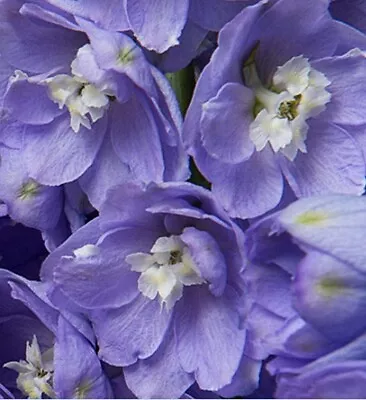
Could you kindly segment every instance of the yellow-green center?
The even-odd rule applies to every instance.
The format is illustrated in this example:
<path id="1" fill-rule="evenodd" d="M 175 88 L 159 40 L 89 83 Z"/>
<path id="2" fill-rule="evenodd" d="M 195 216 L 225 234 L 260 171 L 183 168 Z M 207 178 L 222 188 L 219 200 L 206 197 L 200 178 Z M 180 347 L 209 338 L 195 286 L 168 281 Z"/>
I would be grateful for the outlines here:
<path id="1" fill-rule="evenodd" d="M 298 107 L 301 101 L 302 96 L 303 95 L 299 94 L 294 96 L 294 100 L 289 101 L 285 101 L 280 104 L 277 116 L 282 119 L 286 118 L 291 121 L 295 119 L 298 114 Z"/>

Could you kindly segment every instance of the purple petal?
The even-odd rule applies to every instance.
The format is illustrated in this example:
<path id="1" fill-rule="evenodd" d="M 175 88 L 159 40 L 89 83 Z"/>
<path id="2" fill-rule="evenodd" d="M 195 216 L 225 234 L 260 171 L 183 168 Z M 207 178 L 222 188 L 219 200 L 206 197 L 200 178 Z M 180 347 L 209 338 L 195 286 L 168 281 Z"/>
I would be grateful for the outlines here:
<path id="1" fill-rule="evenodd" d="M 9 78 L 13 73 L 13 69 L 0 55 L 0 104 L 2 107 L 3 97 L 7 88 Z"/>
<path id="2" fill-rule="evenodd" d="M 141 227 L 145 230 L 147 226 L 154 227 L 157 232 L 161 232 L 159 236 L 164 236 L 165 232 L 164 226 L 160 216 L 156 216 L 149 213 L 146 210 L 154 199 L 154 196 L 151 191 L 148 196 L 145 185 L 139 183 L 135 181 L 136 182 L 131 182 L 111 188 L 106 199 L 101 208 L 100 213 L 103 217 L 102 222 L 102 226 L 103 230 L 107 230 L 120 227 L 123 224 Z"/>
<path id="3" fill-rule="evenodd" d="M 47 293 L 49 286 L 43 282 L 33 281 L 29 281 L 25 279 L 20 280 L 19 278 L 13 280 L 10 283 L 12 290 L 11 294 L 13 298 L 19 300 L 29 308 L 47 328 L 55 334 L 57 327 L 57 321 L 59 314 L 58 312 L 51 303 L 47 296 Z"/>
<path id="4" fill-rule="evenodd" d="M 1 158 L 0 173 L 0 198 L 8 205 L 8 212 L 12 219 L 34 228 L 42 230 L 49 230 L 54 228 L 58 223 L 61 213 L 63 205 L 63 195 L 61 187 L 49 187 L 41 185 L 31 179 L 23 162 L 23 153 L 19 150 L 11 150 L 5 147 L 0 149 Z"/>
<path id="5" fill-rule="evenodd" d="M 336 28 L 328 11 L 328 1 L 309 0 L 305 2 L 301 2 L 288 0 L 278 0 L 270 6 L 266 4 L 262 3 L 263 8 L 267 7 L 267 11 L 258 22 L 255 30 L 256 40 L 260 42 L 256 57 L 258 64 L 259 74 L 267 81 L 275 71 L 277 67 L 282 65 L 295 56 L 302 55 L 311 59 L 311 60 L 332 55 L 336 48 L 337 44 Z M 275 34 L 273 34 L 273 23 L 276 27 Z M 247 13 L 246 8 L 241 15 Z M 297 18 L 301 14 L 301 19 Z"/>
<path id="6" fill-rule="evenodd" d="M 98 64 L 102 66 L 104 70 L 112 69 L 129 77 L 131 81 L 144 90 L 152 97 L 157 97 L 155 82 L 151 74 L 150 64 L 146 59 L 142 49 L 128 36 L 120 32 L 113 32 L 100 29 L 94 24 L 80 18 L 76 18 L 77 21 L 89 37 L 91 45 L 94 51 Z"/>
<path id="7" fill-rule="evenodd" d="M 366 38 L 365 34 L 353 27 L 345 23 L 338 21 L 334 21 L 334 23 L 338 32 L 336 34 L 339 39 L 336 51 L 335 50 L 335 55 L 342 55 L 351 50 L 355 48 L 361 49 L 365 48 Z M 346 7 L 349 9 L 354 9 L 354 0 L 351 7 Z M 345 0 L 341 0 L 344 6 L 347 3 L 343 1 Z M 334 4 L 336 2 L 332 0 L 330 4 Z"/>
<path id="8" fill-rule="evenodd" d="M 125 229 L 109 233 L 102 241 L 98 243 L 99 254 L 93 257 L 78 259 L 77 257 L 72 259 L 66 258 L 61 259 L 57 266 L 55 266 L 54 279 L 65 294 L 80 306 L 92 309 L 99 308 L 116 308 L 129 303 L 134 300 L 139 293 L 137 289 L 137 284 L 138 274 L 131 271 L 131 266 L 125 262 L 126 255 L 145 251 L 151 248 L 156 238 L 149 231 Z"/>
<path id="9" fill-rule="evenodd" d="M 10 119 L 6 114 L 6 110 L 4 111 L 5 115 L 3 120 L 0 116 L 0 143 L 11 149 L 22 149 L 24 141 L 23 138 L 25 129 L 25 125 L 16 121 Z"/>
<path id="10" fill-rule="evenodd" d="M 47 0 L 47 2 L 56 6 L 74 15 L 80 16 L 89 19 L 106 28 L 107 29 L 119 31 L 129 30 L 129 26 L 123 5 L 122 0 L 110 0 L 107 7 L 98 0 Z"/>
<path id="11" fill-rule="evenodd" d="M 275 220 L 278 213 L 273 213 L 267 217 L 259 219 L 258 221 L 252 224 L 246 232 L 246 238 L 245 242 L 247 258 L 255 264 L 267 264 L 273 262 L 282 268 L 290 274 L 293 275 L 297 265 L 304 255 L 304 254 L 292 240 L 289 234 L 276 227 Z M 277 235 L 271 235 L 274 231 Z"/>
<path id="12" fill-rule="evenodd" d="M 70 182 L 74 180 L 84 173 L 94 160 L 103 140 L 108 120 L 104 118 L 94 124 L 90 130 L 81 127 L 79 132 L 75 133 L 70 126 L 70 117 L 67 113 L 56 119 L 50 124 L 39 126 L 26 126 L 24 136 L 25 144 L 25 159 L 29 172 L 30 176 L 38 182 L 47 185 L 59 185 L 63 183 Z"/>
<path id="13" fill-rule="evenodd" d="M 219 390 L 219 394 L 225 398 L 242 397 L 252 393 L 259 385 L 259 376 L 262 364 L 262 361 L 255 360 L 248 357 L 243 354 L 241 362 L 239 367 L 234 377 L 232 382 L 228 385 Z"/>
<path id="14" fill-rule="evenodd" d="M 207 232 L 198 230 L 192 227 L 185 228 L 181 236 L 182 241 L 188 246 L 192 258 L 202 277 L 209 282 L 209 289 L 214 296 L 221 296 L 225 289 L 227 281 L 227 268 L 225 259 L 215 239 Z"/>
<path id="15" fill-rule="evenodd" d="M 165 129 L 162 129 L 162 138 L 165 143 L 171 146 L 176 146 L 181 145 L 181 134 L 183 122 L 183 119 L 177 99 L 176 95 L 171 85 L 163 73 L 162 73 L 155 67 L 151 66 L 151 72 L 156 84 L 160 91 L 160 95 L 158 101 L 154 101 L 154 105 Z"/>
<path id="16" fill-rule="evenodd" d="M 239 366 L 245 342 L 245 331 L 239 329 L 239 317 L 229 300 L 224 296 L 217 298 L 211 295 L 209 291 L 204 288 L 194 288 L 186 287 L 183 297 L 176 305 L 176 312 L 174 320 L 174 327 L 177 339 L 177 348 L 181 364 L 186 372 L 194 372 L 196 381 L 202 390 L 217 390 L 230 383 Z"/>
<path id="17" fill-rule="evenodd" d="M 306 373 L 311 371 L 316 368 L 322 368 L 336 362 L 343 361 L 348 361 L 365 360 L 366 349 L 365 345 L 366 341 L 366 334 L 361 335 L 349 343 L 324 356 L 317 359 L 311 363 L 307 365 L 302 368 L 302 372 Z"/>
<path id="18" fill-rule="evenodd" d="M 34 125 L 40 125 L 52 122 L 56 117 L 65 112 L 64 110 L 60 110 L 57 105 L 49 97 L 47 91 L 47 86 L 44 86 L 29 82 L 25 79 L 21 79 L 11 83 L 5 97 L 4 105 L 14 118 L 23 123 Z"/>
<path id="19" fill-rule="evenodd" d="M 65 214 L 62 213 L 58 222 L 56 226 L 52 229 L 42 231 L 42 236 L 46 249 L 50 252 L 52 251 L 66 240 L 70 236 L 71 232 L 70 225 L 67 219 Z"/>
<path id="20" fill-rule="evenodd" d="M 112 365 L 119 366 L 127 366 L 133 364 L 139 359 L 146 359 L 155 353 L 163 341 L 171 319 L 171 313 L 164 309 L 162 310 L 158 301 L 151 300 L 140 294 L 132 303 L 117 309 L 94 312 L 91 317 L 100 349 L 98 354 L 101 359 Z"/>
<path id="21" fill-rule="evenodd" d="M 276 161 L 271 149 L 267 147 L 260 152 L 255 152 L 250 159 L 240 164 L 233 166 L 227 166 L 215 161 L 215 165 L 207 162 L 204 169 L 202 168 L 203 172 L 212 183 L 212 191 L 232 217 L 245 218 L 258 216 L 275 207 L 279 202 L 282 196 L 283 188 L 283 181 L 280 168 Z"/>
<path id="22" fill-rule="evenodd" d="M 42 264 L 41 275 L 41 279 L 48 282 L 53 280 L 53 275 L 54 267 L 58 264 L 60 259 L 65 255 L 72 256 L 74 250 L 83 246 L 86 244 L 95 244 L 98 240 L 101 235 L 101 232 L 99 226 L 100 219 L 97 217 L 79 229 L 67 240 L 63 243 L 50 254 Z"/>
<path id="23" fill-rule="evenodd" d="M 297 315 L 287 320 L 279 329 L 273 330 L 266 340 L 269 344 L 272 353 L 282 355 L 290 359 L 293 358 L 307 361 L 318 358 L 339 347 L 339 343 L 334 342 L 321 333 L 311 325 L 307 323 Z"/>
<path id="24" fill-rule="evenodd" d="M 161 54 L 169 48 L 178 44 L 181 33 L 186 22 L 189 4 L 189 0 L 152 0 L 148 1 L 142 0 L 126 0 L 126 10 L 131 27 L 136 37 L 143 46 L 149 50 L 154 50 Z"/>
<path id="25" fill-rule="evenodd" d="M 218 31 L 237 14 L 245 7 L 258 1 L 254 0 L 236 0 L 232 1 L 218 0 L 191 0 L 191 4 L 189 12 L 189 17 L 197 24 L 207 29 L 207 30 Z"/>
<path id="26" fill-rule="evenodd" d="M 290 287 L 291 280 L 291 276 L 280 268 L 272 264 L 267 266 L 261 265 L 260 266 L 250 264 L 245 272 L 245 276 L 246 282 L 250 283 L 253 293 L 252 295 L 255 296 L 255 302 L 273 313 L 286 319 L 292 316 L 295 312 L 292 307 Z"/>
<path id="27" fill-rule="evenodd" d="M 111 394 L 111 388 L 108 380 L 103 371 L 99 358 L 89 342 L 71 325 L 62 317 L 60 316 L 54 349 L 54 360 L 55 370 L 53 380 L 54 388 L 58 398 L 110 398 Z"/>
<path id="28" fill-rule="evenodd" d="M 47 293 L 48 297 L 52 303 L 57 308 L 61 315 L 81 333 L 84 337 L 88 339 L 90 343 L 95 344 L 96 340 L 94 331 L 86 312 L 85 308 L 81 308 L 74 303 L 61 292 L 53 283 L 49 283 L 49 289 Z"/>
<path id="29" fill-rule="evenodd" d="M 147 208 L 148 213 L 164 214 L 168 214 L 167 217 L 171 217 L 173 215 L 177 215 L 181 217 L 192 218 L 198 220 L 205 220 L 214 221 L 214 223 L 221 225 L 226 228 L 229 226 L 223 221 L 219 219 L 216 215 L 212 215 L 205 213 L 205 211 L 199 208 L 194 207 L 189 203 L 183 199 L 173 199 L 175 198 L 157 202 L 152 206 Z M 182 230 L 184 227 L 182 225 Z"/>
<path id="30" fill-rule="evenodd" d="M 252 154 L 254 150 L 254 145 L 249 136 L 249 126 L 253 119 L 252 111 L 254 103 L 254 95 L 252 91 L 241 84 L 233 83 L 227 83 L 221 88 L 216 97 L 212 98 L 202 106 L 201 128 L 203 145 L 211 156 L 227 163 L 234 164 L 247 160 Z"/>
<path id="31" fill-rule="evenodd" d="M 151 98 L 151 100 L 155 116 L 155 120 L 159 131 L 164 159 L 165 168 L 164 173 L 164 181 L 183 181 L 188 179 L 190 175 L 189 166 L 189 158 L 183 146 L 181 138 L 182 126 L 183 120 L 176 96 L 169 82 L 163 74 L 156 68 L 152 66 L 151 71 L 159 91 L 159 95 L 157 100 Z"/>
<path id="32" fill-rule="evenodd" d="M 64 185 L 63 188 L 65 197 L 64 210 L 71 232 L 74 232 L 84 225 L 91 214 L 95 213 L 95 209 L 91 205 L 88 198 L 81 188 L 79 180 Z"/>
<path id="33" fill-rule="evenodd" d="M 75 23 L 72 16 L 62 12 L 61 10 L 50 7 L 45 8 L 36 4 L 26 3 L 20 8 L 19 12 L 24 16 L 30 17 L 37 18 L 43 21 L 48 22 L 54 25 L 57 25 L 64 28 L 76 31 L 80 31 L 80 29 Z"/>
<path id="34" fill-rule="evenodd" d="M 96 209 L 99 209 L 106 198 L 107 191 L 113 186 L 124 183 L 127 181 L 136 179 L 128 167 L 117 155 L 112 145 L 110 135 L 108 132 L 92 165 L 78 180 L 83 190 L 87 195 L 90 201 Z"/>
<path id="35" fill-rule="evenodd" d="M 299 314 L 319 331 L 328 337 L 336 341 L 345 342 L 363 333 L 366 327 L 366 276 L 332 257 L 316 252 L 309 252 L 298 267 L 293 286 L 294 292 L 294 304 Z"/>
<path id="36" fill-rule="evenodd" d="M 85 37 L 82 33 L 71 31 L 45 22 L 41 24 L 37 24 L 29 18 L 23 16 L 14 10 L 10 10 L 3 15 L 5 22 L 1 21 L 0 28 L 0 46 L 2 50 L 2 55 L 7 62 L 16 68 L 35 73 L 43 73 L 58 69 L 62 72 L 68 72 L 72 61 L 77 51 L 86 42 Z"/>
<path id="37" fill-rule="evenodd" d="M 242 84 L 242 72 L 243 52 L 249 55 L 255 43 L 245 41 L 241 40 L 244 36 L 250 38 L 250 34 L 263 11 L 263 4 L 260 2 L 257 6 L 249 7 L 243 13 L 225 26 L 219 36 L 219 46 L 212 56 L 211 60 L 202 73 L 197 83 L 194 94 L 187 113 L 184 123 L 183 139 L 190 148 L 189 150 L 195 154 L 194 146 L 197 145 L 201 137 L 200 129 L 200 124 L 202 105 L 217 94 L 221 87 L 230 82 Z"/>
<path id="38" fill-rule="evenodd" d="M 155 123 L 153 114 L 150 109 L 149 105 L 143 96 L 137 94 L 124 104 L 113 107 L 110 111 L 111 127 L 110 126 L 112 143 L 119 158 L 128 165 L 132 172 L 138 179 L 146 182 L 153 181 L 158 182 L 163 180 L 164 166 L 161 146 L 158 129 Z"/>
<path id="39" fill-rule="evenodd" d="M 144 360 L 139 360 L 134 364 L 124 369 L 126 383 L 138 398 L 180 398 L 189 386 L 193 383 L 194 379 L 191 375 L 185 372 L 180 365 L 175 345 L 173 331 L 170 329 L 163 343 L 155 353 L 151 357 Z"/>
<path id="40" fill-rule="evenodd" d="M 313 197 L 300 199 L 286 208 L 279 214 L 278 219 L 281 226 L 291 234 L 296 241 L 307 248 L 314 249 L 332 256 L 362 272 L 365 272 L 366 260 L 366 254 L 362 251 L 363 247 L 363 238 L 366 225 L 366 198 L 362 197 L 341 195 L 333 195 L 331 196 Z"/>
<path id="41" fill-rule="evenodd" d="M 190 62 L 197 54 L 199 51 L 199 47 L 207 34 L 207 30 L 202 28 L 191 21 L 188 20 L 179 39 L 179 44 L 170 48 L 158 57 L 158 65 L 160 70 L 170 72 L 179 70 L 187 66 Z"/>
<path id="42" fill-rule="evenodd" d="M 336 398 L 355 398 L 362 399 L 366 390 L 366 363 L 363 361 L 350 361 L 346 363 L 341 362 L 328 365 L 323 368 L 318 369 L 314 369 L 305 374 L 294 377 L 290 374 L 285 374 L 278 382 L 277 390 L 275 394 L 276 398 L 310 398 L 308 399 L 319 398 L 327 399 Z"/>
<path id="43" fill-rule="evenodd" d="M 312 65 L 315 69 L 323 73 L 331 83 L 326 89 L 332 94 L 330 102 L 326 105 L 326 109 L 322 115 L 326 119 L 338 124 L 349 125 L 349 126 L 366 124 L 366 117 L 362 110 L 366 107 L 366 99 L 364 82 L 366 82 L 366 59 L 363 53 L 359 49 L 355 49 L 344 55 L 336 57 L 329 57 L 313 62 Z M 346 75 L 343 71 L 347 71 Z"/>
<path id="44" fill-rule="evenodd" d="M 346 131 L 336 125 L 330 123 L 317 120 L 310 124 L 309 134 L 306 141 L 307 153 L 298 153 L 293 163 L 282 157 L 282 167 L 285 175 L 291 187 L 298 197 L 335 193 L 356 194 L 362 194 L 364 190 L 365 180 L 365 164 L 362 152 L 357 143 Z"/>

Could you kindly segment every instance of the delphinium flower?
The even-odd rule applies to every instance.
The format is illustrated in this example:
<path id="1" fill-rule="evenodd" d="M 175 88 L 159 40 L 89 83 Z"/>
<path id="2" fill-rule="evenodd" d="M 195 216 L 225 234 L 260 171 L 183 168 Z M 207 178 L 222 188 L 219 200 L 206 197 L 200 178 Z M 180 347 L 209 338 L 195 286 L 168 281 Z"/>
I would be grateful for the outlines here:
<path id="1" fill-rule="evenodd" d="M 212 183 L 212 191 L 232 216 L 242 218 L 258 216 L 274 208 L 282 197 L 285 184 L 290 186 L 297 197 L 334 193 L 363 194 L 365 169 L 362 147 L 354 138 L 362 140 L 366 115 L 363 111 L 366 100 L 364 90 L 366 58 L 361 50 L 350 50 L 354 45 L 344 24 L 333 19 L 329 13 L 327 1 L 280 0 L 260 3 L 246 8 L 222 29 L 219 36 L 219 45 L 210 62 L 201 75 L 185 121 L 184 137 L 189 151 L 203 175 Z M 338 53 L 349 50 L 345 55 Z"/>
<path id="2" fill-rule="evenodd" d="M 182 147 L 179 134 L 181 123 L 181 118 L 177 104 L 169 85 L 162 74 L 148 63 L 141 50 L 134 41 L 123 33 L 102 30 L 90 22 L 78 17 L 72 18 L 44 2 L 30 3 L 6 1 L 1 3 L 0 43 L 3 59 L 14 68 L 4 99 L 4 117 L 0 140 L 9 147 L 16 147 L 8 142 L 16 135 L 20 144 L 21 156 L 29 175 L 37 184 L 55 186 L 78 180 L 94 206 L 99 206 L 109 186 L 132 179 L 145 181 L 184 180 L 188 177 L 187 158 Z"/>
<path id="3" fill-rule="evenodd" d="M 55 309 L 45 297 L 43 283 L 28 281 L 7 271 L 0 269 L 0 286 L 2 302 L 0 308 L 0 381 L 17 398 L 78 398 L 92 397 L 97 398 L 110 398 L 112 393 L 109 381 L 103 370 L 92 344 Z"/>
<path id="4" fill-rule="evenodd" d="M 278 356 L 268 364 L 269 371 L 276 376 L 277 382 L 276 396 L 280 398 L 356 398 L 363 397 L 366 382 L 365 375 L 366 357 L 365 348 L 366 338 L 365 307 L 366 295 L 365 254 L 362 243 L 366 228 L 366 198 L 339 195 L 310 198 L 299 200 L 282 211 L 258 221 L 247 230 L 247 242 L 248 255 L 254 264 L 247 277 L 257 291 L 257 299 L 249 323 L 263 341 L 257 341 L 257 351 Z"/>
<path id="5" fill-rule="evenodd" d="M 257 384 L 261 361 L 250 357 L 246 351 L 246 332 L 244 321 L 250 302 L 245 293 L 245 284 L 240 275 L 246 264 L 243 252 L 243 233 L 232 221 L 208 191 L 188 183 L 169 183 L 144 187 L 131 183 L 111 189 L 98 217 L 78 230 L 46 259 L 42 267 L 41 277 L 52 288 L 47 295 L 61 310 L 66 304 L 78 306 L 81 312 L 90 318 L 97 340 L 100 359 L 111 365 L 123 367 L 126 384 L 137 397 L 180 397 L 195 381 L 201 390 L 218 391 L 232 397 L 232 389 L 242 395 L 252 392 Z"/>
<path id="6" fill-rule="evenodd" d="M 366 254 L 363 249 L 366 226 L 366 201 L 364 197 L 366 144 L 366 26 L 363 20 L 364 1 L 352 0 L 0 0 L 0 398 L 113 398 L 332 397 L 363 397 L 366 390 Z M 185 122 L 184 145 L 181 136 L 182 118 L 174 92 L 162 72 L 177 71 L 194 59 L 195 77 L 199 79 Z M 189 176 L 187 148 L 213 191 L 184 182 Z M 311 197 L 336 192 L 344 195 Z"/>

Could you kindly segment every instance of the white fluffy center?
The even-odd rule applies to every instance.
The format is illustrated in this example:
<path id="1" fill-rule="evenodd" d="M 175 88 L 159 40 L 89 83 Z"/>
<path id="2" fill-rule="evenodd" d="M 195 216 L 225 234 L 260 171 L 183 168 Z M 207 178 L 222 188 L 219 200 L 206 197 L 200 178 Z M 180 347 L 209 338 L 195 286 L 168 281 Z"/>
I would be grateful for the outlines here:
<path id="1" fill-rule="evenodd" d="M 4 367 L 12 369 L 18 372 L 17 385 L 20 390 L 31 399 L 38 399 L 42 398 L 42 393 L 46 394 L 50 398 L 57 398 L 52 387 L 53 371 L 53 347 L 42 354 L 41 353 L 36 336 L 34 335 L 31 345 L 28 341 L 26 344 L 26 360 L 15 361 L 4 364 Z"/>
<path id="2" fill-rule="evenodd" d="M 49 96 L 61 109 L 66 106 L 70 115 L 70 125 L 74 132 L 78 133 L 81 125 L 91 130 L 91 124 L 102 118 L 109 105 L 110 97 L 114 95 L 104 88 L 100 89 L 86 80 L 83 76 L 78 73 L 75 67 L 78 57 L 83 57 L 89 49 L 89 45 L 86 45 L 78 51 L 75 61 L 71 64 L 72 70 L 72 76 L 64 74 L 60 74 L 45 80 L 48 85 L 49 91 Z"/>
<path id="3" fill-rule="evenodd" d="M 150 250 L 150 254 L 144 253 L 135 253 L 126 257 L 126 262 L 131 265 L 131 270 L 141 273 L 138 282 L 138 288 L 143 295 L 153 300 L 158 296 L 160 304 L 165 305 L 167 309 L 171 309 L 174 305 L 182 296 L 184 286 L 197 285 L 204 283 L 205 281 L 201 276 L 199 271 L 192 258 L 189 249 L 179 237 L 173 235 L 169 237 L 162 237 L 158 238 Z"/>
<path id="4" fill-rule="evenodd" d="M 273 77 L 271 90 L 264 87 L 260 82 L 254 62 L 244 68 L 245 81 L 255 92 L 257 103 L 257 111 L 259 110 L 250 126 L 250 138 L 259 152 L 269 143 L 275 152 L 280 151 L 293 162 L 299 150 L 306 154 L 306 147 L 305 143 L 308 127 L 306 120 L 319 114 L 325 110 L 325 106 L 330 100 L 331 94 L 324 89 L 330 85 L 330 81 L 320 72 L 312 68 L 308 60 L 302 56 L 298 56 L 291 59 L 282 66 L 278 67 Z"/>

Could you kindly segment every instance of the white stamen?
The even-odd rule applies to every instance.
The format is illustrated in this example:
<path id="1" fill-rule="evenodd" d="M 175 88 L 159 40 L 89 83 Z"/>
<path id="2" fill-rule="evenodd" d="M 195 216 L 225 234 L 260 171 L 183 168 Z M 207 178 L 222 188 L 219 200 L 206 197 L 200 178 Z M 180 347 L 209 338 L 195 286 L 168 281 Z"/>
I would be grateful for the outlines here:
<path id="1" fill-rule="evenodd" d="M 158 301 L 168 309 L 172 309 L 173 305 L 183 296 L 183 286 L 198 285 L 206 282 L 201 276 L 200 273 L 191 256 L 189 249 L 179 237 L 174 235 L 169 237 L 162 237 L 158 238 L 150 250 L 150 254 L 140 253 L 135 253 L 126 257 L 126 262 L 131 265 L 131 270 L 141 273 L 138 282 L 138 288 L 143 295 L 153 300 L 158 296 Z"/>
<path id="2" fill-rule="evenodd" d="M 73 251 L 73 252 L 76 258 L 81 259 L 85 259 L 97 256 L 100 254 L 100 249 L 95 245 L 91 244 L 87 244 Z"/>
<path id="3" fill-rule="evenodd" d="M 44 392 L 49 398 L 56 398 L 56 395 L 52 387 L 53 369 L 53 350 L 52 348 L 41 354 L 36 336 L 34 334 L 32 344 L 26 343 L 26 360 L 21 360 L 18 362 L 9 362 L 3 365 L 4 367 L 12 369 L 18 372 L 17 385 L 20 390 L 31 399 L 41 399 Z"/>
<path id="4" fill-rule="evenodd" d="M 330 85 L 330 81 L 320 72 L 312 68 L 308 60 L 301 55 L 293 58 L 278 68 L 273 77 L 273 85 L 271 91 L 261 84 L 254 64 L 244 68 L 244 74 L 247 84 L 252 87 L 260 106 L 259 111 L 250 126 L 249 135 L 257 151 L 261 151 L 269 142 L 274 152 L 281 151 L 289 160 L 294 161 L 298 151 L 306 153 L 306 147 L 305 142 L 308 130 L 307 119 L 315 117 L 325 110 L 327 103 L 331 100 L 331 95 L 325 88 Z"/>
<path id="5" fill-rule="evenodd" d="M 85 45 L 79 50 L 75 59 L 72 63 L 72 76 L 61 74 L 55 76 L 44 80 L 49 89 L 49 96 L 54 102 L 58 104 L 60 109 L 66 106 L 70 114 L 70 125 L 74 132 L 79 132 L 81 126 L 91 130 L 91 124 L 102 118 L 109 105 L 109 97 L 112 93 L 104 87 L 99 88 L 91 83 L 83 77 L 79 69 L 78 59 L 86 56 L 90 57 L 90 45 Z"/>
<path id="6" fill-rule="evenodd" d="M 25 80 L 29 80 L 29 78 L 27 74 L 20 70 L 15 70 L 14 73 L 14 75 L 9 78 L 9 83 L 11 84 L 18 81 Z"/>
<path id="7" fill-rule="evenodd" d="M 64 74 L 60 74 L 52 78 L 48 78 L 46 82 L 48 85 L 49 91 L 49 95 L 53 101 L 57 103 L 61 110 L 66 104 L 71 97 L 76 97 L 78 92 L 82 88 L 82 83 L 74 79 L 70 76 Z"/>

